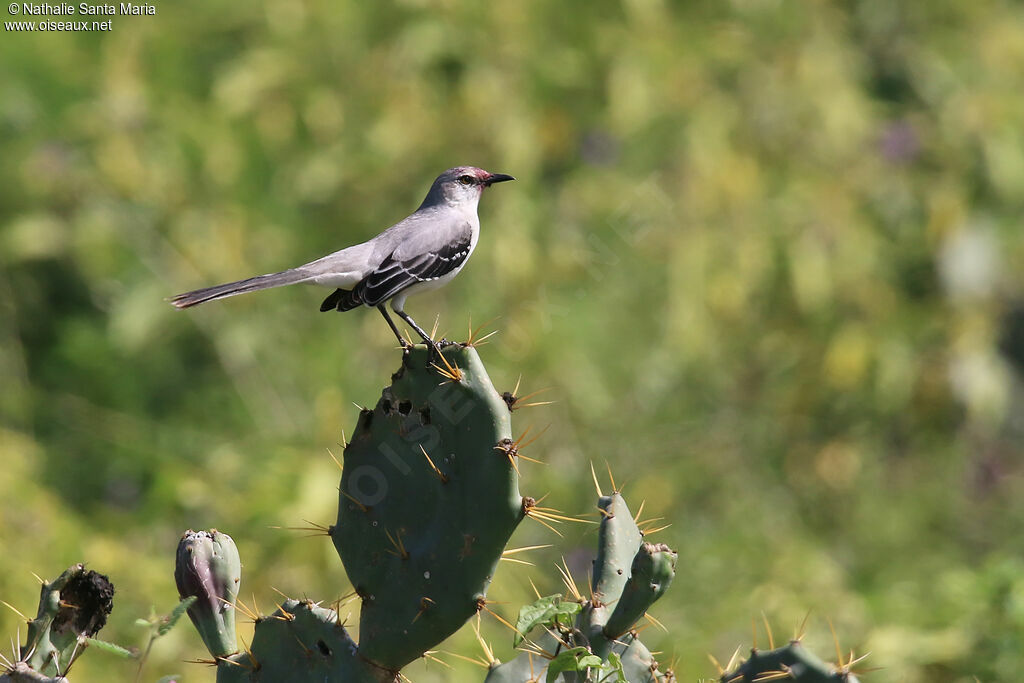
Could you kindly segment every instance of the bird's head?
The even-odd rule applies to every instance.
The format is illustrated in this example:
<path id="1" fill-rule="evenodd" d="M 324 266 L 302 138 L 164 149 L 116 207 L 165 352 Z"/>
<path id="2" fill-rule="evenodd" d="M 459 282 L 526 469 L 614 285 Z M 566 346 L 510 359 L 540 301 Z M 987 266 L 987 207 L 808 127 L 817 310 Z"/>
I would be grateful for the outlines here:
<path id="1" fill-rule="evenodd" d="M 475 207 L 484 189 L 495 183 L 514 180 L 512 176 L 506 174 L 492 173 L 477 167 L 463 166 L 449 169 L 445 171 L 436 178 L 425 200 L 424 205 L 443 203 L 451 205 L 470 205 Z"/>

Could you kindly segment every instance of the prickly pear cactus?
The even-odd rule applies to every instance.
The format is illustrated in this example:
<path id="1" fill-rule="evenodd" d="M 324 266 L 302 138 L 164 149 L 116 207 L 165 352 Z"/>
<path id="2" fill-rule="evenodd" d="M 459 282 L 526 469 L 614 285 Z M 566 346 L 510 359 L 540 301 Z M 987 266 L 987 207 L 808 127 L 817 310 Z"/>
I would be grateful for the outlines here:
<path id="1" fill-rule="evenodd" d="M 75 564 L 55 579 L 41 586 L 37 616 L 28 622 L 27 643 L 19 646 L 16 659 L 0 676 L 0 683 L 31 681 L 65 680 L 64 676 L 74 661 L 87 647 L 90 639 L 104 626 L 113 606 L 114 587 L 106 576 L 87 569 L 81 564 Z"/>
<path id="2" fill-rule="evenodd" d="M 675 680 L 672 672 L 660 672 L 658 662 L 631 630 L 668 588 L 674 578 L 677 554 L 665 545 L 644 543 L 643 536 L 620 493 L 599 497 L 602 518 L 589 600 L 571 589 L 567 604 L 558 596 L 545 597 L 520 612 L 518 641 L 525 640 L 529 632 L 540 626 L 544 628 L 534 646 L 508 663 L 493 662 L 485 681 L 489 683 L 524 683 L 541 679 L 566 683 L 588 680 L 593 674 L 602 680 L 625 680 L 631 683 L 664 682 Z M 575 615 L 574 619 L 566 620 L 564 615 Z"/>
<path id="3" fill-rule="evenodd" d="M 377 683 L 396 680 L 395 673 L 374 666 L 359 656 L 357 646 L 340 622 L 335 612 L 306 601 L 286 600 L 274 614 L 259 618 L 256 623 L 253 642 L 249 650 L 224 659 L 218 665 L 217 683 L 242 683 L 248 681 L 343 681 L 347 683 Z"/>
<path id="4" fill-rule="evenodd" d="M 511 403 L 495 390 L 475 349 L 470 344 L 445 346 L 441 359 L 422 347 L 404 350 L 402 365 L 374 408 L 364 410 L 344 454 L 337 523 L 328 530 L 361 603 L 358 645 L 349 636 L 334 611 L 306 602 L 287 600 L 274 615 L 257 617 L 253 643 L 247 652 L 235 652 L 232 615 L 237 591 L 237 555 L 217 551 L 235 547 L 224 534 L 186 535 L 178 552 L 178 570 L 188 587 L 180 595 L 200 598 L 189 611 L 218 666 L 218 681 L 306 680 L 364 682 L 398 680 L 398 671 L 452 634 L 485 605 L 485 594 L 509 537 L 528 511 L 518 488 L 517 450 L 510 430 Z"/>
<path id="5" fill-rule="evenodd" d="M 460 628 L 467 619 L 478 611 L 506 543 L 523 516 L 523 500 L 519 493 L 517 470 L 500 445 L 511 442 L 510 410 L 490 381 L 475 348 L 450 347 L 444 352 L 448 366 L 441 364 L 442 376 L 428 364 L 428 351 L 418 348 L 409 353 L 373 411 L 364 411 L 345 453 L 337 522 L 330 534 L 363 606 L 360 615 L 361 655 L 376 663 L 396 671 Z"/>
<path id="6" fill-rule="evenodd" d="M 824 663 L 801 645 L 800 640 L 793 640 L 785 646 L 769 650 L 760 650 L 753 648 L 748 659 L 742 662 L 733 670 L 724 672 L 720 679 L 721 683 L 752 683 L 756 681 L 785 680 L 806 683 L 858 683 L 858 678 L 850 670 L 851 662 L 840 663 L 836 666 Z"/>
<path id="7" fill-rule="evenodd" d="M 486 604 L 485 594 L 509 537 L 527 513 L 544 519 L 543 508 L 518 493 L 518 443 L 511 440 L 510 413 L 517 406 L 515 397 L 495 391 L 474 347 L 447 344 L 440 359 L 422 348 L 406 349 L 399 369 L 373 409 L 364 409 L 344 454 L 337 523 L 327 530 L 361 601 L 359 643 L 351 638 L 335 611 L 309 601 L 285 600 L 272 615 L 249 614 L 256 621 L 252 645 L 236 652 L 234 620 L 240 576 L 240 561 L 231 538 L 218 532 L 188 532 L 179 545 L 176 573 L 181 598 L 196 596 L 188 611 L 215 661 L 218 683 L 306 680 L 353 683 L 398 683 L 401 669 L 451 635 Z M 600 530 L 589 598 L 582 595 L 568 576 L 569 594 L 544 597 L 520 611 L 515 645 L 526 651 L 507 664 L 492 659 L 486 683 L 580 683 L 593 680 L 635 683 L 669 683 L 676 680 L 672 672 L 663 670 L 633 628 L 672 583 L 678 555 L 666 545 L 647 543 L 620 493 L 599 494 Z M 855 682 L 848 663 L 829 668 L 793 642 L 783 648 L 752 652 L 748 660 L 720 674 L 722 683 L 779 680 Z"/>

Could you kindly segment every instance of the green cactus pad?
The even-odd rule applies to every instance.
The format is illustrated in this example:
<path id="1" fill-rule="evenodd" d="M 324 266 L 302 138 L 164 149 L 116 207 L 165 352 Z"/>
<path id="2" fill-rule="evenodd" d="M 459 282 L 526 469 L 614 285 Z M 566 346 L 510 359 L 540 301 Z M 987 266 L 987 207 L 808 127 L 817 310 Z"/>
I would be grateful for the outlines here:
<path id="1" fill-rule="evenodd" d="M 562 619 L 552 618 L 555 602 L 544 597 L 522 611 L 518 623 L 523 630 L 537 630 L 542 623 L 546 628 L 533 641 L 549 653 L 557 654 L 567 649 L 584 648 L 594 656 L 588 659 L 602 662 L 586 671 L 547 671 L 547 660 L 525 652 L 509 662 L 492 664 L 486 679 L 486 683 L 524 683 L 550 679 L 557 683 L 579 683 L 596 674 L 600 680 L 616 680 L 618 675 L 614 659 L 621 665 L 622 674 L 631 683 L 665 683 L 674 679 L 670 673 L 660 672 L 655 658 L 630 629 L 668 588 L 674 576 L 677 554 L 663 544 L 643 544 L 643 537 L 621 495 L 616 492 L 598 499 L 598 507 L 603 511 L 592 581 L 593 601 L 585 601 L 576 614 L 574 628 L 566 628 Z"/>
<path id="2" fill-rule="evenodd" d="M 506 543 L 522 517 L 522 500 L 518 488 L 518 472 L 500 443 L 511 443 L 510 410 L 491 382 L 475 348 L 452 345 L 443 351 L 448 367 L 438 359 L 443 373 L 431 363 L 427 349 L 417 348 L 407 352 L 391 386 L 384 389 L 375 409 L 363 411 L 345 454 L 340 488 L 338 522 L 330 531 L 349 578 L 362 600 L 359 654 L 388 669 L 398 670 L 456 631 L 480 606 Z"/>
<path id="3" fill-rule="evenodd" d="M 666 591 L 674 578 L 677 556 L 667 545 L 643 543 L 637 552 L 632 562 L 630 575 L 614 608 L 603 630 L 607 638 L 614 639 L 629 630 Z"/>
<path id="4" fill-rule="evenodd" d="M 732 671 L 724 673 L 720 679 L 722 683 L 750 683 L 775 679 L 805 683 L 857 683 L 858 679 L 853 673 L 837 669 L 833 666 L 822 662 L 797 641 L 792 641 L 785 646 L 771 650 L 752 649 L 749 658 Z"/>
<path id="5" fill-rule="evenodd" d="M 284 602 L 274 614 L 260 619 L 256 624 L 253 641 L 249 652 L 241 653 L 222 659 L 218 664 L 217 683 L 297 681 L 344 681 L 348 683 L 378 683 L 394 681 L 397 677 L 394 673 L 374 667 L 359 656 L 355 645 L 333 610 L 320 607 L 310 602 L 291 599 Z"/>

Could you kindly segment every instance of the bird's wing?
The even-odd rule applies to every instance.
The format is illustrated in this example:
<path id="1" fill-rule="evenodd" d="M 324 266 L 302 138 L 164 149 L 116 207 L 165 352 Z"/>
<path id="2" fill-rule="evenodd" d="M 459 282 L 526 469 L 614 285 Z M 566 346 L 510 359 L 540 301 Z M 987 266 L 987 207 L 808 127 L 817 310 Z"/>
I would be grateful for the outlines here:
<path id="1" fill-rule="evenodd" d="M 453 230 L 429 231 L 405 240 L 372 272 L 361 281 L 355 289 L 366 306 L 375 306 L 389 299 L 402 290 L 412 285 L 437 279 L 460 267 L 468 258 L 471 252 L 473 231 L 470 222 L 456 224 Z"/>

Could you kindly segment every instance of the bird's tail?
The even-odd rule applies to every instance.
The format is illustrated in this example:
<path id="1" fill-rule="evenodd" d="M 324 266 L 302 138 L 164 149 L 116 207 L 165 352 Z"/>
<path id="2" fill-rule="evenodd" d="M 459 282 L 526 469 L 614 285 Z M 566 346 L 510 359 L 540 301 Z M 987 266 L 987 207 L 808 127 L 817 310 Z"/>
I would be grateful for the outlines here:
<path id="1" fill-rule="evenodd" d="M 248 292 L 298 283 L 309 279 L 309 274 L 299 269 L 293 269 L 285 271 L 257 276 L 242 280 L 187 292 L 171 297 L 168 301 L 175 307 L 181 309 L 187 308 L 213 300 L 220 299 Z"/>

